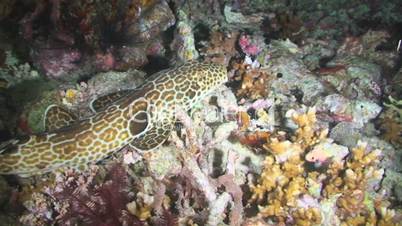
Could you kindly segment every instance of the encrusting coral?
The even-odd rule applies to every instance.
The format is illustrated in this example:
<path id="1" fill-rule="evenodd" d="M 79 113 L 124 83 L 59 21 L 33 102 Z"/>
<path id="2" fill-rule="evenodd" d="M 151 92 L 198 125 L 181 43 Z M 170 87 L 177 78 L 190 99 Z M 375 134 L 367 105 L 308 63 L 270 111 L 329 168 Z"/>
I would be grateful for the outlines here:
<path id="1" fill-rule="evenodd" d="M 236 53 L 236 41 L 238 37 L 238 32 L 234 32 L 226 34 L 222 32 L 218 31 L 213 31 L 210 36 L 209 43 L 204 45 L 201 49 L 200 55 L 205 57 L 206 61 L 209 61 L 223 64 L 228 65 L 230 60 Z"/>
<path id="2" fill-rule="evenodd" d="M 233 62 L 231 67 L 233 71 L 235 81 L 241 81 L 240 87 L 237 92 L 237 96 L 245 98 L 249 98 L 253 100 L 265 97 L 267 96 L 267 87 L 269 87 L 270 77 L 269 73 L 260 68 L 253 68 L 252 65 L 244 60 L 245 61 L 239 62 Z"/>
<path id="3" fill-rule="evenodd" d="M 343 154 L 344 159 L 340 158 L 335 162 L 332 158 L 317 168 L 305 167 L 309 162 L 303 159 L 308 151 L 323 142 L 327 142 L 327 129 L 318 127 L 316 123 L 315 109 L 311 108 L 306 112 L 298 113 L 292 109 L 286 114 L 298 127 L 289 140 L 283 138 L 284 131 L 273 135 L 263 147 L 270 152 L 264 162 L 264 169 L 257 184 L 251 186 L 252 196 L 250 201 L 259 203 L 259 215 L 268 218 L 281 225 L 289 224 L 300 225 L 331 225 L 338 221 L 342 225 L 358 225 L 365 223 L 384 225 L 398 225 L 396 215 L 382 199 L 381 194 L 375 193 L 379 188 L 384 172 L 378 165 L 381 159 L 381 150 L 371 150 L 367 144 L 360 142 L 357 147 L 352 149 L 348 157 Z M 326 205 L 333 205 L 329 215 L 326 209 Z M 326 172 L 319 171 L 323 167 L 327 168 Z"/>

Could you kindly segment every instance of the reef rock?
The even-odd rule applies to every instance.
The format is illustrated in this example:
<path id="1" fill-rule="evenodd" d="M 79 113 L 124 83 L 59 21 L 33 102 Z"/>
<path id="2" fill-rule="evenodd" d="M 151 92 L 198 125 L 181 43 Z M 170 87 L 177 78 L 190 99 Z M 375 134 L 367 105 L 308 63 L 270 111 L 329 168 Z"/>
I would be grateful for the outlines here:
<path id="1" fill-rule="evenodd" d="M 296 44 L 292 43 L 288 40 L 284 41 L 273 41 L 270 47 L 271 56 L 269 67 L 271 74 L 276 76 L 276 77 L 271 86 L 266 88 L 273 92 L 282 94 L 293 95 L 303 103 L 306 104 L 311 104 L 318 100 L 323 95 L 325 88 L 312 72 L 308 70 L 301 59 L 302 53 Z"/>
<path id="2" fill-rule="evenodd" d="M 355 147 L 357 143 L 361 138 L 362 137 L 361 133 L 358 128 L 356 128 L 355 124 L 350 122 L 341 122 L 332 128 L 330 134 L 330 138 L 334 140 L 338 143 L 342 145 L 344 145 L 350 148 Z"/>
<path id="3" fill-rule="evenodd" d="M 126 35 L 131 38 L 137 42 L 143 42 L 147 41 L 160 34 L 160 32 L 165 30 L 175 24 L 175 18 L 173 13 L 166 2 L 167 1 L 158 1 L 158 3 L 152 4 L 147 8 L 142 13 L 140 18 L 137 23 L 133 23 L 127 28 Z"/>
<path id="4" fill-rule="evenodd" d="M 47 78 L 54 79 L 60 81 L 74 81 L 78 79 L 80 75 L 81 66 L 79 63 L 82 58 L 82 52 L 76 49 L 58 48 L 44 48 L 32 52 L 32 56 L 33 61 L 36 66 Z"/>
<path id="5" fill-rule="evenodd" d="M 184 11 L 180 11 L 179 10 L 178 15 L 179 20 L 176 26 L 176 29 L 173 42 L 171 45 L 172 49 L 175 50 L 177 60 L 184 62 L 189 60 L 193 60 L 198 58 L 199 54 L 195 48 L 195 43 L 193 31 L 190 23 Z"/>

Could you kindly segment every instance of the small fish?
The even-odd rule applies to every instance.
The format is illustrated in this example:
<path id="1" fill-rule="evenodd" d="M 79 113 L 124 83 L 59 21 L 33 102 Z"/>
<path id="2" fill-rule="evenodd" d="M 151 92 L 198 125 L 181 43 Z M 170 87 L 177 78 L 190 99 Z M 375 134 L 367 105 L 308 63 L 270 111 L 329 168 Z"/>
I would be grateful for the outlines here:
<path id="1" fill-rule="evenodd" d="M 311 163 L 313 163 L 315 168 L 321 168 L 321 167 L 329 165 L 332 162 L 333 158 L 329 156 L 328 156 L 323 152 L 317 151 L 315 152 L 311 151 L 305 156 L 305 160 Z"/>
<path id="2" fill-rule="evenodd" d="M 334 144 L 332 139 L 326 139 L 320 143 L 315 146 L 311 151 L 306 154 L 305 159 L 307 161 L 311 163 L 314 163 L 314 166 L 318 168 L 323 166 L 328 165 L 333 162 L 342 162 L 343 160 L 348 154 L 349 153 L 348 148 L 340 145 Z"/>

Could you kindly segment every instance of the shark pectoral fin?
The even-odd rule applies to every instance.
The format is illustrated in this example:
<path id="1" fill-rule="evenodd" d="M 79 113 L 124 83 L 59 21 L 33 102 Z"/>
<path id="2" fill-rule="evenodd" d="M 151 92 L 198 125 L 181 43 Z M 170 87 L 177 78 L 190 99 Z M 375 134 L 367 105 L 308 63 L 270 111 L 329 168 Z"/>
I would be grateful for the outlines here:
<path id="1" fill-rule="evenodd" d="M 46 110 L 44 116 L 44 125 L 45 131 L 51 131 L 65 127 L 70 126 L 73 122 L 77 121 L 78 117 L 67 110 L 57 105 L 50 105 Z"/>
<path id="2" fill-rule="evenodd" d="M 140 98 L 131 103 L 131 105 L 127 107 L 126 111 L 128 111 L 127 113 L 123 113 L 123 115 L 126 115 L 128 122 L 128 127 L 130 134 L 132 138 L 138 137 L 142 134 L 143 134 L 148 130 L 150 126 L 149 103 L 145 98 Z"/>
<path id="3" fill-rule="evenodd" d="M 169 136 L 171 132 L 172 128 L 158 127 L 151 127 L 151 128 L 147 130 L 142 134 L 138 137 L 134 138 L 134 139 L 130 144 L 130 146 L 137 150 L 141 152 L 150 151 L 156 148 L 165 142 Z"/>
<path id="4" fill-rule="evenodd" d="M 91 101 L 90 105 L 90 109 L 94 112 L 98 112 L 105 109 L 107 107 L 116 101 L 125 96 L 129 93 L 133 91 L 134 90 L 122 90 L 120 91 L 119 91 L 107 94 L 103 96 L 101 96 Z"/>
<path id="5" fill-rule="evenodd" d="M 131 134 L 132 135 L 136 137 L 146 132 L 147 129 L 149 124 L 149 116 L 147 112 L 145 111 L 138 111 L 130 121 L 129 126 L 129 127 Z"/>

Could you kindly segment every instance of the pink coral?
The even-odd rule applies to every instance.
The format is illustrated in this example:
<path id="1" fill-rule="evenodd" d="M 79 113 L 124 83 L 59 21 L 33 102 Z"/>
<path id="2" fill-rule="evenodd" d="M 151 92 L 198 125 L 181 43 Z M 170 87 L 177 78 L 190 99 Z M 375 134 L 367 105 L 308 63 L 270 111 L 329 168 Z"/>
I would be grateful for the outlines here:
<path id="1" fill-rule="evenodd" d="M 238 42 L 240 46 L 242 49 L 248 46 L 249 44 L 250 46 L 250 42 L 249 39 L 247 35 L 241 35 Z"/>
<path id="2" fill-rule="evenodd" d="M 47 77 L 55 79 L 60 79 L 65 80 L 64 76 L 79 68 L 78 63 L 82 56 L 80 51 L 73 49 L 64 48 L 60 49 L 43 49 L 39 51 L 38 56 L 33 59 L 37 59 L 37 63 Z"/>
<path id="3" fill-rule="evenodd" d="M 162 42 L 158 40 L 154 42 L 149 45 L 146 50 L 146 54 L 152 56 L 163 55 L 163 54 L 165 50 L 162 43 L 160 43 Z"/>
<path id="4" fill-rule="evenodd" d="M 125 169 L 121 164 L 116 163 L 109 170 L 104 182 L 98 185 L 95 179 L 101 175 L 97 167 L 91 168 L 89 172 L 79 174 L 75 171 L 68 171 L 63 174 L 56 175 L 56 186 L 47 188 L 47 193 L 57 207 L 58 213 L 56 220 L 60 225 L 74 225 L 80 222 L 86 225 L 114 226 L 115 225 L 136 225 L 141 226 L 145 224 L 134 216 L 128 213 L 126 206 L 132 198 L 132 194 L 127 191 L 131 186 Z"/>
<path id="5" fill-rule="evenodd" d="M 109 51 L 104 54 L 100 53 L 95 54 L 95 64 L 97 68 L 103 71 L 105 71 L 110 70 L 114 68 L 116 63 L 115 56 L 114 58 L 113 54 Z"/>
<path id="6" fill-rule="evenodd" d="M 254 56 L 258 54 L 261 50 L 257 45 L 252 42 L 250 37 L 247 35 L 241 35 L 238 41 L 238 43 L 244 53 L 248 55 L 254 55 Z"/>
<path id="7" fill-rule="evenodd" d="M 246 54 L 251 55 L 257 55 L 260 51 L 260 49 L 255 45 L 250 45 L 248 46 L 244 49 L 243 50 Z"/>

